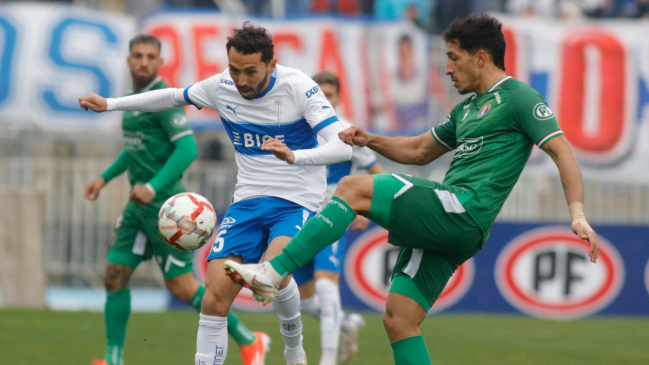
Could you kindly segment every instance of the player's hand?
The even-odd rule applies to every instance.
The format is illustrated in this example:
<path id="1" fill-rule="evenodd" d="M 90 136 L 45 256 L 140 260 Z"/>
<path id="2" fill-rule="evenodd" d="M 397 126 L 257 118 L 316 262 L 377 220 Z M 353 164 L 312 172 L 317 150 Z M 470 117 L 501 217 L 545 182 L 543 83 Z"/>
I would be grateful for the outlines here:
<path id="1" fill-rule="evenodd" d="M 87 185 L 85 191 L 85 198 L 91 201 L 92 201 L 96 200 L 99 194 L 99 192 L 105 185 L 106 184 L 104 178 L 100 177 L 94 181 Z"/>
<path id="2" fill-rule="evenodd" d="M 130 200 L 139 205 L 144 205 L 149 203 L 155 197 L 155 193 L 151 190 L 144 184 L 135 184 L 129 198 Z"/>
<path id="3" fill-rule="evenodd" d="M 571 226 L 572 231 L 581 239 L 589 242 L 590 246 L 589 253 L 590 261 L 594 263 L 597 261 L 599 253 L 599 245 L 597 241 L 597 237 L 596 233 L 588 224 L 585 220 L 583 221 L 579 220 L 573 222 Z"/>
<path id="4" fill-rule="evenodd" d="M 288 148 L 285 144 L 277 140 L 271 138 L 263 142 L 261 149 L 265 151 L 270 151 L 279 159 L 293 165 L 295 161 L 295 156 L 293 151 Z"/>
<path id="5" fill-rule="evenodd" d="M 107 109 L 107 102 L 106 98 L 104 98 L 94 93 L 92 93 L 79 97 L 79 103 L 80 107 L 86 111 L 90 109 L 96 112 L 105 112 Z"/>
<path id="6" fill-rule="evenodd" d="M 339 133 L 339 138 L 345 143 L 352 146 L 356 145 L 357 146 L 364 147 L 371 142 L 372 135 L 361 127 L 357 126 L 352 126 L 340 132 Z"/>
<path id="7" fill-rule="evenodd" d="M 366 230 L 369 224 L 369 219 L 363 216 L 359 215 L 357 215 L 350 225 L 349 228 L 353 230 L 360 231 Z"/>

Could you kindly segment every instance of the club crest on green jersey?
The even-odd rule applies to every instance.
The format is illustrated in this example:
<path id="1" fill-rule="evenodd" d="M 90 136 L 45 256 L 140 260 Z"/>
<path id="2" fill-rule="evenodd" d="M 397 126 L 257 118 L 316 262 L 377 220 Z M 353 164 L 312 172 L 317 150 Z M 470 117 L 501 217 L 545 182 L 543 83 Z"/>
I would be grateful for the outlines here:
<path id="1" fill-rule="evenodd" d="M 533 113 L 536 119 L 542 120 L 546 120 L 552 118 L 554 115 L 550 108 L 544 103 L 539 103 L 534 106 Z"/>
<path id="2" fill-rule="evenodd" d="M 172 122 L 174 125 L 179 126 L 185 125 L 187 122 L 187 118 L 184 113 L 177 113 L 173 115 Z"/>
<path id="3" fill-rule="evenodd" d="M 461 158 L 466 157 L 477 154 L 480 151 L 483 144 L 483 136 L 476 138 L 463 138 L 457 141 L 458 145 L 457 150 L 454 157 L 457 158 Z"/>
<path id="4" fill-rule="evenodd" d="M 482 107 L 477 116 L 479 118 L 480 118 L 487 114 L 491 108 L 491 101 L 489 101 Z"/>

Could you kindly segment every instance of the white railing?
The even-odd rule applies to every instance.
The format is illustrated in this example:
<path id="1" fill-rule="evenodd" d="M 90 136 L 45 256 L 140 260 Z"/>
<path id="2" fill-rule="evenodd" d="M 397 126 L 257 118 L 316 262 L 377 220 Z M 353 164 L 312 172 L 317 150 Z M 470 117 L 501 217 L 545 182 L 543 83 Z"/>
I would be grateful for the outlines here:
<path id="1" fill-rule="evenodd" d="M 31 189 L 45 193 L 45 223 L 44 236 L 45 264 L 48 275 L 62 280 L 80 278 L 98 285 L 104 268 L 109 246 L 112 239 L 114 223 L 127 202 L 129 186 L 124 174 L 109 183 L 95 202 L 89 202 L 84 197 L 85 186 L 96 178 L 113 160 L 104 159 L 18 158 L 0 158 L 0 187 Z M 236 169 L 229 164 L 218 164 L 195 162 L 185 174 L 184 181 L 189 191 L 196 191 L 207 197 L 218 211 L 225 211 L 230 203 L 236 177 Z M 148 263 L 135 272 L 139 275 L 133 279 L 151 279 L 160 280 L 159 271 L 152 263 Z"/>

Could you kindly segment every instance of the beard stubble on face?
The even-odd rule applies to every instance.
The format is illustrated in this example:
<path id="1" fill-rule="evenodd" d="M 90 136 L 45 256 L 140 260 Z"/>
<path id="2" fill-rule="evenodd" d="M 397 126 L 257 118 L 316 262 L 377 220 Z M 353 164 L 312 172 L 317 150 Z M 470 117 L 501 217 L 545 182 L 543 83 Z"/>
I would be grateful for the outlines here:
<path id="1" fill-rule="evenodd" d="M 144 75 L 139 75 L 135 72 L 131 71 L 133 83 L 133 88 L 136 90 L 140 90 L 147 86 L 148 85 L 157 77 L 157 73 L 147 74 L 146 76 Z"/>
<path id="2" fill-rule="evenodd" d="M 252 100 L 256 98 L 263 90 L 264 86 L 265 86 L 269 76 L 268 72 L 265 73 L 265 78 L 254 88 L 253 88 L 249 86 L 240 87 L 237 85 L 237 89 L 242 97 L 247 100 Z M 246 96 L 241 92 L 246 92 L 248 91 L 252 91 L 251 95 Z"/>

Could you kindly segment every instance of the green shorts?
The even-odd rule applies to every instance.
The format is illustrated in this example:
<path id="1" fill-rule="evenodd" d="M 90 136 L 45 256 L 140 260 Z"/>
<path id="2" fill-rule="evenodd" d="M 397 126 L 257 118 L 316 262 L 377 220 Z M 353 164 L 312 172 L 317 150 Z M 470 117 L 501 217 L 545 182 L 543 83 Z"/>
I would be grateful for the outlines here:
<path id="1" fill-rule="evenodd" d="M 461 188 L 406 175 L 373 175 L 374 187 L 373 199 L 368 217 L 389 231 L 388 242 L 401 248 L 392 276 L 390 291 L 404 295 L 416 301 L 426 310 L 430 309 L 441 293 L 454 271 L 464 262 L 473 256 L 481 249 L 482 231 L 476 223 L 464 209 L 462 203 L 471 198 L 474 194 Z"/>
<path id="2" fill-rule="evenodd" d="M 134 269 L 143 261 L 150 260 L 154 255 L 165 279 L 171 279 L 186 273 L 192 272 L 193 268 L 192 252 L 179 250 L 168 244 L 162 237 L 158 230 L 157 217 L 158 209 L 154 206 L 140 207 L 129 201 L 122 215 L 118 218 L 114 233 L 114 240 L 110 247 L 107 262 L 127 266 Z"/>

